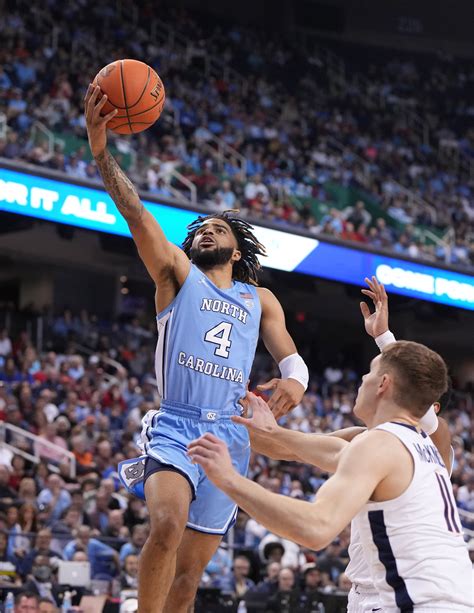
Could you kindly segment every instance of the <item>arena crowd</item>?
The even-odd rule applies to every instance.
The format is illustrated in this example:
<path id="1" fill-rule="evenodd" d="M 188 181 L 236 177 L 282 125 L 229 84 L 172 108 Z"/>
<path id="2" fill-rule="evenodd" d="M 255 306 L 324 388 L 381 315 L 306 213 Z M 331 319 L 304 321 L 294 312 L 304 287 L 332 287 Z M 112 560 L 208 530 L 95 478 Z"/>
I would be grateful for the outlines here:
<path id="1" fill-rule="evenodd" d="M 6 422 L 5 441 L 15 449 L 0 446 L 0 590 L 6 593 L 10 586 L 52 602 L 50 612 L 62 603 L 65 588 L 57 582 L 60 560 L 89 561 L 91 569 L 91 588 L 75 588 L 76 603 L 84 593 L 105 590 L 114 597 L 137 588 L 137 557 L 147 535 L 147 512 L 144 502 L 129 496 L 118 482 L 117 462 L 139 455 L 140 421 L 148 410 L 159 406 L 153 369 L 155 333 L 136 319 L 126 323 L 103 321 L 83 311 L 77 314 L 67 311 L 47 321 L 44 350 L 40 353 L 25 330 L 11 336 L 7 329 L 0 331 L 0 422 Z M 311 608 L 327 595 L 345 593 L 351 585 L 343 572 L 348 562 L 349 527 L 323 551 L 310 551 L 275 536 L 240 511 L 236 524 L 202 576 L 202 588 L 214 588 L 232 603 L 246 598 L 249 610 L 284 611 L 289 602 Z M 355 424 L 351 411 L 361 375 L 348 363 L 330 362 L 312 369 L 309 388 L 301 404 L 284 419 L 285 426 L 306 432 L 327 432 Z M 445 414 L 452 432 L 455 455 L 453 474 L 454 490 L 459 508 L 474 512 L 474 417 L 468 394 L 455 388 Z M 272 491 L 304 500 L 311 500 L 329 475 L 317 469 L 295 463 L 275 461 L 253 453 L 248 476 Z M 250 387 L 277 375 L 267 354 L 257 353 Z M 21 457 L 19 450 L 38 458 L 34 462 Z M 26 433 L 38 435 L 33 441 Z"/>
<path id="2" fill-rule="evenodd" d="M 138 186 L 160 198 L 179 197 L 188 191 L 173 173 L 177 171 L 195 186 L 198 200 L 213 210 L 237 208 L 254 220 L 264 219 L 283 227 L 341 239 L 413 257 L 472 267 L 474 203 L 472 179 L 438 153 L 446 147 L 469 162 L 473 157 L 474 69 L 458 58 L 417 55 L 382 50 L 374 54 L 361 47 L 340 45 L 334 49 L 345 67 L 337 82 L 321 48 L 309 48 L 294 40 L 183 13 L 159 11 L 167 20 L 161 30 L 153 29 L 153 3 L 144 3 L 134 23 L 132 3 L 106 1 L 98 6 L 89 0 L 67 3 L 51 0 L 43 7 L 22 11 L 22 1 L 5 14 L 0 27 L 3 43 L 0 53 L 0 112 L 5 113 L 8 129 L 0 144 L 0 156 L 66 172 L 71 178 L 99 180 L 97 169 L 88 152 L 82 101 L 87 85 L 104 64 L 125 56 L 143 60 L 159 71 L 168 93 L 164 117 L 152 128 L 132 139 L 111 136 L 116 154 Z M 428 144 L 409 120 L 410 112 L 426 119 L 431 137 Z M 37 120 L 54 133 L 54 147 L 38 139 Z M 216 136 L 244 157 L 217 154 Z"/>

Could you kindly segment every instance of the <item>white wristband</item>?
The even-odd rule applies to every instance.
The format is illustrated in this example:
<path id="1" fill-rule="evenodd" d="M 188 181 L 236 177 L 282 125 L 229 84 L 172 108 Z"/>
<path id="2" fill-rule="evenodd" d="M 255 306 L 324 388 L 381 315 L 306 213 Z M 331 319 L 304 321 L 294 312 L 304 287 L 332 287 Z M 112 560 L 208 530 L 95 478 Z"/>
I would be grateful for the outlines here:
<path id="1" fill-rule="evenodd" d="M 282 378 L 291 378 L 297 380 L 304 388 L 306 390 L 308 386 L 309 378 L 309 374 L 308 369 L 304 361 L 297 352 L 286 357 L 279 362 L 279 367 Z"/>
<path id="2" fill-rule="evenodd" d="M 387 330 L 387 331 L 380 335 L 375 338 L 375 341 L 381 352 L 386 346 L 395 342 L 396 342 L 396 338 L 390 330 Z"/>
<path id="3" fill-rule="evenodd" d="M 434 433 L 437 429 L 439 424 L 437 415 L 435 411 L 433 404 L 421 419 L 420 418 L 419 426 L 426 434 L 430 435 Z"/>

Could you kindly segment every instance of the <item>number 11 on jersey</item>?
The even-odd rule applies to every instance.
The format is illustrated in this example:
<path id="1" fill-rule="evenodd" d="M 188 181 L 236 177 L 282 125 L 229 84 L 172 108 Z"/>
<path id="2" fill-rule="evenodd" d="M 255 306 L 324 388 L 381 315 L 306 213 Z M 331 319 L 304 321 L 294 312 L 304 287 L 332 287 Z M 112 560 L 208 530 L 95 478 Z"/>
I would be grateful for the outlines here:
<path id="1" fill-rule="evenodd" d="M 232 344 L 230 336 L 232 330 L 233 324 L 228 322 L 221 322 L 216 326 L 207 331 L 204 337 L 204 340 L 216 345 L 214 352 L 215 355 L 220 357 L 227 358 L 229 357 L 229 350 Z"/>

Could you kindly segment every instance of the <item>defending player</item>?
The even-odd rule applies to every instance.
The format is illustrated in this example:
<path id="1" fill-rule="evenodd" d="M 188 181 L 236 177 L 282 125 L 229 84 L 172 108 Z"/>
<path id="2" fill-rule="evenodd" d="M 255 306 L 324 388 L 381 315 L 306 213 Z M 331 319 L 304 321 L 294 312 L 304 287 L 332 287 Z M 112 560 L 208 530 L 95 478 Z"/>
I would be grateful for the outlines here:
<path id="1" fill-rule="evenodd" d="M 254 410 L 251 418 L 234 418 L 249 429 L 250 437 L 253 450 L 275 459 L 301 462 L 311 464 L 330 472 L 335 472 L 344 444 L 336 439 L 343 439 L 349 442 L 356 436 L 367 430 L 365 428 L 355 427 L 339 430 L 328 435 L 308 434 L 279 427 L 269 409 L 263 404 L 254 404 L 251 400 Z M 381 610 L 379 594 L 373 584 L 368 566 L 364 558 L 361 540 L 356 526 L 353 521 L 349 548 L 350 562 L 345 572 L 351 580 L 353 585 L 349 594 L 348 613 L 370 613 L 374 610 Z M 381 350 L 396 340 L 389 328 L 388 298 L 383 285 L 373 276 L 372 280 L 366 279 L 369 288 L 361 291 L 371 298 L 376 309 L 372 314 L 365 302 L 361 302 L 361 309 L 367 333 L 372 336 Z M 451 437 L 447 423 L 444 419 L 437 417 L 437 413 L 448 400 L 443 397 L 440 402 L 434 403 L 420 421 L 420 426 L 433 440 L 449 472 L 452 468 L 452 458 Z"/>
<path id="2" fill-rule="evenodd" d="M 190 444 L 190 456 L 203 467 L 214 482 L 236 500 L 243 509 L 274 533 L 317 550 L 324 548 L 352 519 L 359 536 L 364 558 L 379 596 L 378 606 L 385 611 L 471 611 L 471 569 L 448 474 L 443 460 L 428 435 L 416 428 L 426 408 L 447 389 L 447 368 L 438 354 L 417 343 L 400 341 L 391 344 L 375 359 L 359 390 L 354 412 L 368 426 L 369 431 L 357 437 L 350 443 L 334 438 L 335 450 L 339 454 L 336 473 L 320 489 L 313 504 L 297 501 L 268 492 L 255 483 L 235 475 L 228 461 L 225 444 L 210 434 Z M 263 400 L 253 397 L 252 402 L 264 405 Z"/>
<path id="3" fill-rule="evenodd" d="M 235 468 L 242 474 L 246 472 L 250 453 L 248 432 L 230 421 L 230 416 L 240 414 L 240 400 L 245 393 L 259 333 L 271 355 L 279 364 L 283 379 L 274 379 L 262 387 L 273 390 L 272 407 L 276 415 L 284 414 L 301 400 L 308 381 L 307 369 L 286 329 L 282 307 L 270 291 L 256 287 L 258 256 L 264 251 L 246 222 L 226 214 L 199 218 L 191 225 L 182 250 L 169 242 L 155 219 L 143 206 L 133 185 L 106 148 L 106 126 L 109 116 L 99 116 L 105 102 L 98 89 L 90 86 L 85 97 L 85 113 L 90 147 L 108 192 L 128 224 L 142 260 L 155 284 L 158 337 L 156 356 L 156 373 L 161 401 L 160 411 L 150 411 L 144 419 L 142 434 L 146 456 L 121 466 L 120 474 L 130 491 L 139 494 L 143 485 L 150 517 L 150 534 L 141 554 L 139 580 L 139 613 L 182 613 L 191 607 L 203 571 L 236 515 L 236 504 L 207 479 L 203 471 L 191 462 L 186 452 L 189 441 L 207 432 L 213 432 L 228 443 Z"/>

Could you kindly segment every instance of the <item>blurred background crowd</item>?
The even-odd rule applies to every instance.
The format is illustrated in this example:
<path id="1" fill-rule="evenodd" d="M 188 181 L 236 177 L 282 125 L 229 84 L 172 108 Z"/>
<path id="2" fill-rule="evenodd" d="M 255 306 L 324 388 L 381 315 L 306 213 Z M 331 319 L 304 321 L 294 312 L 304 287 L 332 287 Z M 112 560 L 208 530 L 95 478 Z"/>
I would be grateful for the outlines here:
<path id="1" fill-rule="evenodd" d="M 381 49 L 374 53 L 364 46 L 324 42 L 324 47 L 299 39 L 221 22 L 212 17 L 155 7 L 153 2 L 141 2 L 139 11 L 131 2 L 65 2 L 51 0 L 30 10 L 23 0 L 13 3 L 0 25 L 3 44 L 0 53 L 0 110 L 5 118 L 0 156 L 66 172 L 71 178 L 99 180 L 97 169 L 89 154 L 81 103 L 88 84 L 102 66 L 123 56 L 144 60 L 159 72 L 168 93 L 164 116 L 156 125 L 132 139 L 113 136 L 116 154 L 138 186 L 161 198 L 196 199 L 215 210 L 240 208 L 244 215 L 288 228 L 341 239 L 430 261 L 441 261 L 469 268 L 473 265 L 474 176 L 474 69 L 471 62 L 444 54 L 436 56 Z"/>
<path id="2" fill-rule="evenodd" d="M 153 367 L 155 337 L 151 326 L 142 326 L 137 319 L 124 323 L 100 320 L 84 311 L 77 315 L 68 311 L 46 323 L 43 352 L 38 351 L 25 329 L 13 335 L 5 329 L 0 332 L 0 418 L 7 426 L 0 428 L 5 445 L 0 445 L 0 587 L 17 586 L 61 605 L 65 587 L 58 582 L 61 560 L 90 562 L 92 584 L 73 590 L 78 602 L 83 593 L 106 592 L 118 599 L 120 592 L 137 590 L 137 557 L 148 533 L 146 504 L 126 494 L 117 477 L 117 462 L 139 455 L 140 421 L 149 409 L 159 406 Z M 324 551 L 310 551 L 275 536 L 240 511 L 236 524 L 202 576 L 202 598 L 228 597 L 230 604 L 246 598 L 248 611 L 298 611 L 298 608 L 284 609 L 285 603 L 305 603 L 301 611 L 315 611 L 326 595 L 347 593 L 351 585 L 344 573 L 348 561 L 349 527 Z M 348 359 L 328 362 L 311 362 L 310 386 L 301 404 L 284 419 L 285 426 L 307 432 L 327 432 L 355 424 L 351 411 L 362 373 Z M 442 407 L 452 432 L 455 457 L 453 472 L 454 490 L 459 507 L 474 513 L 474 430 L 472 389 L 458 389 L 455 384 L 449 407 Z M 248 476 L 272 491 L 310 502 L 329 475 L 317 469 L 295 463 L 276 461 L 253 453 Z M 267 354 L 257 352 L 250 388 L 278 375 Z M 211 603 L 201 610 L 214 610 Z M 465 527 L 474 528 L 466 519 Z"/>
<path id="3" fill-rule="evenodd" d="M 162 118 L 152 128 L 131 138 L 110 134 L 111 150 L 140 190 L 166 202 L 197 203 L 210 211 L 238 208 L 247 219 L 292 232 L 351 242 L 366 250 L 443 264 L 474 272 L 474 63 L 445 52 L 436 54 L 351 43 L 242 25 L 144 0 L 0 1 L 0 160 L 33 165 L 33 172 L 58 171 L 72 181 L 101 181 L 87 144 L 82 102 L 87 86 L 102 66 L 119 58 L 139 58 L 154 67 L 164 82 L 168 98 Z M 0 251 L 1 292 L 6 294 L 9 268 L 29 283 L 0 298 L 0 604 L 10 591 L 16 596 L 16 613 L 56 613 L 71 589 L 74 606 L 85 596 L 109 595 L 108 605 L 130 613 L 137 607 L 125 597 L 136 593 L 138 557 L 148 532 L 146 507 L 120 488 L 117 462 L 139 455 L 140 423 L 147 410 L 159 407 L 154 370 L 156 334 L 150 288 L 126 258 L 137 260 L 126 240 L 102 235 L 100 257 L 108 260 L 99 281 L 90 274 L 90 295 L 101 281 L 92 314 L 80 307 L 94 303 L 94 296 L 81 296 L 77 279 L 87 275 L 72 251 L 90 248 L 89 237 L 60 226 L 61 245 L 50 274 L 56 276 L 47 303 L 30 262 L 16 262 L 17 251 Z M 310 551 L 278 538 L 240 511 L 236 523 L 203 574 L 196 612 L 222 611 L 299 613 L 343 611 L 350 584 L 344 572 L 348 561 L 349 527 L 325 551 Z M 291 310 L 292 333 L 310 369 L 310 386 L 301 404 L 281 422 L 287 427 L 307 432 L 327 432 L 355 424 L 351 410 L 365 364 L 360 346 L 352 343 L 356 324 L 340 305 L 354 298 L 354 288 L 293 274 L 266 273 L 268 282 Z M 453 486 L 466 534 L 474 537 L 474 410 L 472 367 L 465 343 L 472 327 L 467 311 L 400 298 L 398 319 L 408 336 L 448 349 L 463 377 L 454 377 L 450 404 L 442 408 L 451 430 L 454 450 Z M 249 477 L 274 492 L 311 501 L 328 476 L 318 469 L 252 454 Z M 250 388 L 279 374 L 268 355 L 258 347 Z M 19 307 L 37 301 L 42 307 L 21 314 Z M 51 238 L 45 223 L 38 232 L 40 242 Z M 117 294 L 102 304 L 108 282 Z M 2 216 L 0 234 L 7 233 L 10 220 Z M 78 580 L 68 562 L 87 573 Z M 468 545 L 474 564 L 474 539 Z"/>

